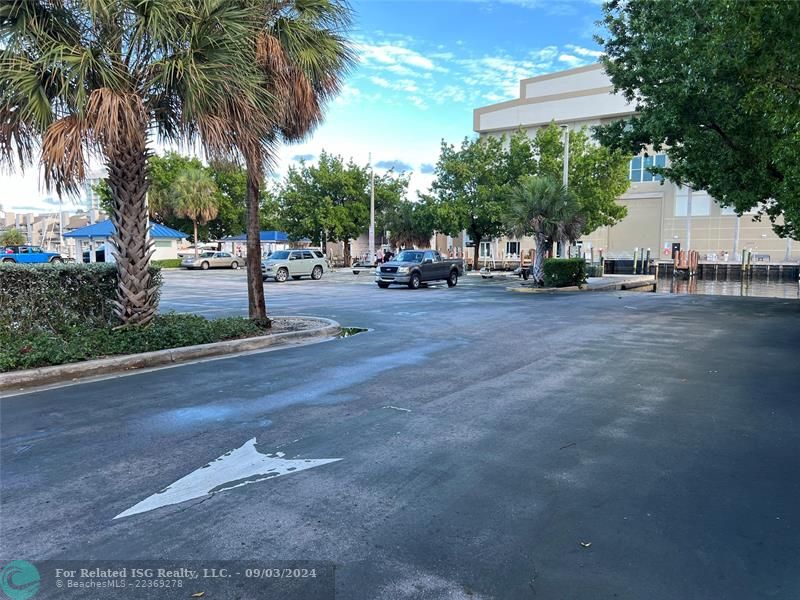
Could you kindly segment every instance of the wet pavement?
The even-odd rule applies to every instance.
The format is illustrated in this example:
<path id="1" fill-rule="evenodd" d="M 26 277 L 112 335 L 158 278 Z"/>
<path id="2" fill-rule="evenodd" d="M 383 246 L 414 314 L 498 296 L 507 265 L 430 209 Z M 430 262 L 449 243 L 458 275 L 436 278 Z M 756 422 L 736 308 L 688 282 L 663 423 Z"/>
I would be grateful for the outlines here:
<path id="1" fill-rule="evenodd" d="M 265 284 L 270 312 L 324 316 L 369 331 L 323 343 L 169 368 L 6 398 L 0 401 L 2 517 L 0 555 L 13 558 L 329 560 L 336 564 L 336 598 L 649 598 L 796 598 L 800 593 L 800 474 L 795 466 L 800 447 L 800 393 L 797 386 L 800 304 L 797 300 L 624 292 L 584 294 L 509 294 L 502 283 L 467 277 L 453 290 L 439 283 L 420 290 L 378 289 L 368 276 L 337 273 L 320 280 Z M 188 310 L 211 316 L 245 313 L 246 290 L 243 272 L 166 272 L 162 310 Z M 147 500 L 168 485 L 183 502 L 168 504 Z M 286 461 L 333 460 L 294 473 Z M 224 456 L 223 465 L 207 482 L 201 470 Z M 252 473 L 260 461 L 279 474 Z M 134 506 L 148 509 L 114 519 Z"/>
<path id="2" fill-rule="evenodd" d="M 753 297 L 800 299 L 800 284 L 795 280 L 789 278 L 768 280 L 763 278 L 758 278 L 735 281 L 721 279 L 675 278 L 671 276 L 659 278 L 657 291 L 662 293 L 681 294 L 719 295 L 724 296 Z"/>

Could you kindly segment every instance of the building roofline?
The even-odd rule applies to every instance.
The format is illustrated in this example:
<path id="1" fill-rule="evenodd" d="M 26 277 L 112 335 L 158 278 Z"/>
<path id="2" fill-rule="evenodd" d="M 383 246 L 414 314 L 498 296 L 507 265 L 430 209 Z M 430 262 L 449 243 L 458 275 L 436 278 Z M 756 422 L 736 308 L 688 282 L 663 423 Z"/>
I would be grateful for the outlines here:
<path id="1" fill-rule="evenodd" d="M 512 103 L 516 103 L 525 100 L 524 95 L 524 89 L 526 84 L 533 82 L 544 81 L 595 70 L 602 69 L 604 65 L 600 62 L 591 64 L 532 77 L 520 80 L 518 97 L 508 100 L 476 108 L 475 111 L 484 111 L 488 109 L 495 109 L 504 107 Z"/>
<path id="2" fill-rule="evenodd" d="M 529 98 L 525 98 L 525 87 L 532 82 L 546 81 L 582 73 L 604 69 L 603 63 L 599 61 L 591 64 L 528 78 L 520 80 L 518 97 L 513 99 L 473 109 L 473 130 L 477 132 L 493 131 L 480 129 L 480 117 L 489 113 L 513 107 L 588 96 L 605 93 L 613 94 L 613 86 L 605 86 L 597 88 L 585 89 Z M 520 126 L 534 126 L 537 124 L 520 124 Z"/>
<path id="3" fill-rule="evenodd" d="M 501 132 L 507 132 L 514 129 L 538 127 L 544 127 L 555 119 L 550 119 L 545 121 L 530 123 L 519 123 L 513 127 L 500 127 L 480 129 L 474 129 L 477 133 L 482 134 Z M 625 112 L 597 115 L 596 118 L 603 119 L 617 119 L 635 115 L 636 111 L 627 111 Z M 556 123 L 563 124 L 577 123 L 587 121 L 585 117 L 560 120 Z"/>
<path id="4" fill-rule="evenodd" d="M 598 61 L 590 64 L 536 76 L 520 80 L 521 89 L 526 84 L 531 82 L 544 81 L 572 75 L 599 69 L 602 69 L 604 66 L 602 62 Z"/>

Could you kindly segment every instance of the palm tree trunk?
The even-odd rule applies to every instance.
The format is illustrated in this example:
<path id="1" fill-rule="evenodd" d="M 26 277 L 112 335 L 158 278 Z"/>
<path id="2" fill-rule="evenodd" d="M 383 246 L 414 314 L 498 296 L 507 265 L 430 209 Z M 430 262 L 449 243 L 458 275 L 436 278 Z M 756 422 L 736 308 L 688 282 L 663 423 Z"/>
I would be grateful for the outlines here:
<path id="1" fill-rule="evenodd" d="M 345 267 L 351 267 L 351 260 L 350 241 L 348 237 L 343 240 L 343 258 Z"/>
<path id="2" fill-rule="evenodd" d="M 481 239 L 479 238 L 474 238 L 473 261 L 473 271 L 479 270 L 479 258 Z"/>
<path id="3" fill-rule="evenodd" d="M 108 153 L 108 184 L 111 192 L 113 209 L 111 219 L 116 231 L 110 238 L 114 246 L 113 254 L 116 260 L 118 279 L 114 313 L 123 325 L 145 325 L 151 321 L 156 313 L 158 302 L 158 287 L 153 283 L 149 268 L 149 261 L 156 248 L 148 235 L 149 222 L 146 196 L 148 187 L 147 170 L 147 152 L 144 134 L 129 141 L 127 145 Z"/>
<path id="4" fill-rule="evenodd" d="M 198 234 L 197 219 L 193 220 L 194 230 L 194 257 L 195 261 L 197 260 L 198 256 Z"/>
<path id="5" fill-rule="evenodd" d="M 544 280 L 544 275 L 543 266 L 547 254 L 548 248 L 547 238 L 540 236 L 535 236 L 536 245 L 534 262 L 532 266 L 532 275 L 533 279 L 536 284 L 543 284 Z"/>
<path id="6" fill-rule="evenodd" d="M 259 216 L 259 194 L 262 175 L 262 168 L 258 160 L 247 160 L 248 173 L 247 188 L 247 239 L 246 243 L 247 253 L 246 265 L 247 269 L 247 281 L 249 312 L 249 318 L 264 327 L 269 327 L 271 323 L 267 315 L 261 267 L 260 221 Z"/>

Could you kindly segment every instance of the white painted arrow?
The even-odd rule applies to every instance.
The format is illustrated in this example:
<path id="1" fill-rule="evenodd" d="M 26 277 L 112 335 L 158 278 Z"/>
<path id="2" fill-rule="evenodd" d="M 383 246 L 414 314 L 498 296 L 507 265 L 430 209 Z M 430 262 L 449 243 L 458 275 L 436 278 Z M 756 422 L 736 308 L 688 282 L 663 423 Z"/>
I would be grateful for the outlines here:
<path id="1" fill-rule="evenodd" d="M 181 503 L 193 499 L 272 478 L 297 472 L 337 461 L 343 459 L 284 459 L 285 454 L 280 452 L 274 455 L 260 453 L 255 449 L 256 438 L 252 438 L 239 448 L 232 450 L 173 483 L 161 491 L 154 494 L 114 517 L 116 519 L 153 510 L 164 506 Z"/>

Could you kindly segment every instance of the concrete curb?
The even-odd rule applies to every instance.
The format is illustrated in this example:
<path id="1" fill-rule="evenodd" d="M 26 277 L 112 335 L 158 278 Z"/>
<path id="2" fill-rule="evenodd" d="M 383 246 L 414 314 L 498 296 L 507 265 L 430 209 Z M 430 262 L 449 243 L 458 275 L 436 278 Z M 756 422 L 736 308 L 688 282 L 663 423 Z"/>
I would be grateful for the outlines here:
<path id="1" fill-rule="evenodd" d="M 633 290 L 639 290 L 642 288 L 652 288 L 651 292 L 657 289 L 657 281 L 654 276 L 634 276 L 628 279 L 620 279 L 617 281 L 609 281 L 602 283 L 594 282 L 590 282 L 581 286 L 571 286 L 559 288 L 531 287 L 526 286 L 514 287 L 505 287 L 506 291 L 521 293 L 540 293 L 563 292 L 607 292 Z"/>
<path id="2" fill-rule="evenodd" d="M 561 288 L 545 287 L 538 288 L 530 287 L 506 287 L 505 290 L 507 291 L 519 293 L 531 293 L 536 294 L 543 293 L 566 292 L 589 291 L 593 291 L 587 288 L 576 286 L 570 286 Z"/>
<path id="3" fill-rule="evenodd" d="M 319 322 L 319 326 L 315 328 L 219 342 L 99 359 L 67 364 L 23 370 L 0 374 L 0 391 L 29 386 L 38 386 L 88 377 L 143 368 L 182 363 L 197 359 L 220 356 L 284 345 L 299 340 L 324 339 L 337 335 L 341 329 L 340 324 L 330 319 L 315 317 L 280 316 L 284 319 L 300 318 Z"/>

